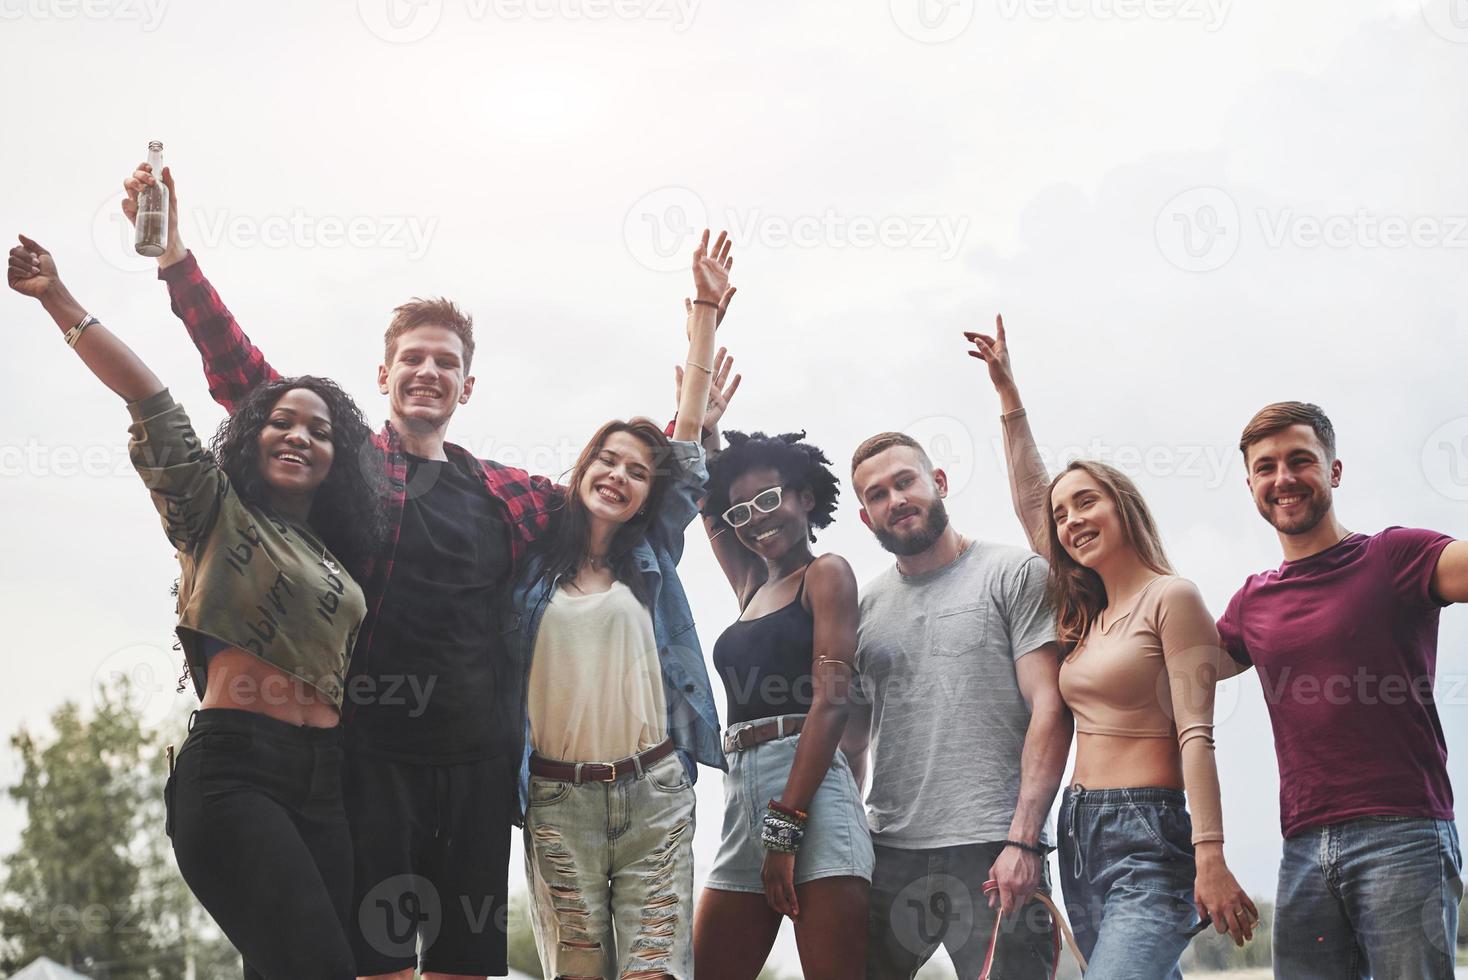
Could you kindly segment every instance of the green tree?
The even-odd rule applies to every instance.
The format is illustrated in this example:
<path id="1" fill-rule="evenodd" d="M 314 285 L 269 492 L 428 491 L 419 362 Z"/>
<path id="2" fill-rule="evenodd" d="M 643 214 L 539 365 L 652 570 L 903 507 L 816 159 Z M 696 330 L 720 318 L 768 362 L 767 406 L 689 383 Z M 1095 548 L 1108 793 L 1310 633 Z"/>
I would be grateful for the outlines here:
<path id="1" fill-rule="evenodd" d="M 96 709 L 89 719 L 70 701 L 51 714 L 51 734 L 45 739 L 22 728 L 10 740 L 21 761 L 21 778 L 8 792 L 24 806 L 27 820 L 17 851 L 4 859 L 5 877 L 0 906 L 0 972 L 9 972 L 42 955 L 101 980 L 148 980 L 188 976 L 190 963 L 198 980 L 238 978 L 240 961 L 196 902 L 177 872 L 164 829 L 163 785 L 167 772 L 158 736 L 139 725 L 132 690 L 125 679 L 97 692 Z M 181 718 L 172 727 L 182 734 Z"/>
<path id="2" fill-rule="evenodd" d="M 68 701 L 50 716 L 55 735 L 45 744 L 23 728 L 10 739 L 21 760 L 21 781 L 8 792 L 27 809 L 19 850 L 6 858 L 6 901 L 0 911 L 0 931 L 6 936 L 5 961 L 12 968 L 43 955 L 80 971 L 111 980 L 149 977 L 152 948 L 137 895 L 141 875 L 134 853 L 146 789 L 134 776 L 142 767 L 149 741 L 126 711 L 126 682 L 118 689 L 101 691 L 95 716 L 88 722 L 76 704 Z"/>
<path id="3" fill-rule="evenodd" d="M 530 899 L 526 893 L 521 892 L 510 897 L 508 919 L 507 959 L 510 968 L 537 980 L 541 980 L 544 974 L 539 960 L 529 916 L 530 912 Z"/>

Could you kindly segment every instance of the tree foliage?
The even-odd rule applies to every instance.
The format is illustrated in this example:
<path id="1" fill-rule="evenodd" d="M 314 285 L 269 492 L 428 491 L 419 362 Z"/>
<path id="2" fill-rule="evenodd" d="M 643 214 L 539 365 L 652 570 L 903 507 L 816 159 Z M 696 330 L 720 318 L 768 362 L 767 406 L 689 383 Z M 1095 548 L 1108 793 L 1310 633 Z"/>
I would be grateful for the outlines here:
<path id="1" fill-rule="evenodd" d="M 239 960 L 197 903 L 177 872 L 164 829 L 163 786 L 167 772 L 159 734 L 143 728 L 132 710 L 127 680 L 99 689 L 89 718 L 74 701 L 63 704 L 50 717 L 50 732 L 42 736 L 22 728 L 9 739 L 22 768 L 19 782 L 7 790 L 27 814 L 17 850 L 4 858 L 4 884 L 0 902 L 0 972 L 13 971 L 41 955 L 100 980 L 148 980 L 187 976 L 190 959 L 200 980 L 239 976 Z M 172 726 L 181 737 L 182 723 Z"/>

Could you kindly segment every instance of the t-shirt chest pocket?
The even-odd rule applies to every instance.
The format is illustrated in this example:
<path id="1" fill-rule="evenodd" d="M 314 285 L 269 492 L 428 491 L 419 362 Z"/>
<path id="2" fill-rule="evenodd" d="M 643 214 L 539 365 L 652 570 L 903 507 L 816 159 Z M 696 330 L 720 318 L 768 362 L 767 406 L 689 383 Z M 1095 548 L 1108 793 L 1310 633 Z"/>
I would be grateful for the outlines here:
<path id="1" fill-rule="evenodd" d="M 986 638 L 988 625 L 989 607 L 987 603 L 975 603 L 971 605 L 939 611 L 932 621 L 929 649 L 935 657 L 959 657 L 981 648 Z"/>

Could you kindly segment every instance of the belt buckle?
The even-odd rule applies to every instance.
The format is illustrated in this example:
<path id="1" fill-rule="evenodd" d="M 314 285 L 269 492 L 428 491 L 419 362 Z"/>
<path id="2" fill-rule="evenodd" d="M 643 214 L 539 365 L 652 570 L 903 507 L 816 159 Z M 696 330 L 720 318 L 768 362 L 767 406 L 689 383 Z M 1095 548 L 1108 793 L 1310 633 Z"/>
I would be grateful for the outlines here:
<path id="1" fill-rule="evenodd" d="M 605 782 L 614 782 L 617 778 L 617 763 L 613 762 L 607 766 L 610 770 L 610 775 L 604 779 L 598 780 Z"/>
<path id="2" fill-rule="evenodd" d="M 735 736 L 734 740 L 737 748 L 741 751 L 746 750 L 755 743 L 745 741 L 746 735 L 752 735 L 754 731 L 754 726 L 749 726 L 740 730 Z"/>

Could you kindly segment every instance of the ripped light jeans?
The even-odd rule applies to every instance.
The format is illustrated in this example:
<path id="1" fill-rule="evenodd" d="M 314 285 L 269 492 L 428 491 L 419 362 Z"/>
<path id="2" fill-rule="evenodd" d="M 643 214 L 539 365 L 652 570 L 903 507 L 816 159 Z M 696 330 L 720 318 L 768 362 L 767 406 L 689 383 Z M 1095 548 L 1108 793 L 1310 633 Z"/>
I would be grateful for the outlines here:
<path id="1" fill-rule="evenodd" d="M 532 924 L 544 974 L 548 977 L 607 978 L 692 977 L 694 791 L 678 753 L 672 753 L 640 774 L 632 770 L 611 782 L 572 783 L 531 776 L 525 826 L 527 876 L 534 901 Z"/>

